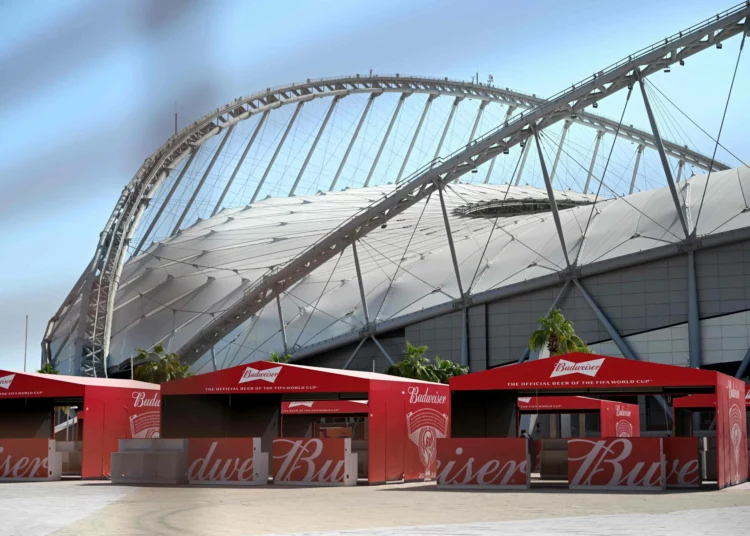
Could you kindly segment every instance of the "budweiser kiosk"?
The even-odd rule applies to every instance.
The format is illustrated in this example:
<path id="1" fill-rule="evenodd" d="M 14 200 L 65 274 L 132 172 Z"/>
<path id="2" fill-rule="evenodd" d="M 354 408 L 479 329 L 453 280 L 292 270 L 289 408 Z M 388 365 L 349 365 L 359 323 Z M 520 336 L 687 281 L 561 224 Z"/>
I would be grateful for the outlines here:
<path id="1" fill-rule="evenodd" d="M 358 480 L 372 484 L 406 480 L 426 480 L 435 476 L 436 464 L 435 440 L 448 436 L 450 404 L 448 386 L 373 373 L 309 367 L 261 361 L 162 384 L 162 439 L 150 442 L 151 446 L 122 442 L 120 452 L 112 456 L 122 458 L 119 482 L 161 482 L 156 472 L 142 469 L 147 457 L 162 457 L 160 463 L 182 471 L 182 482 L 197 484 L 267 484 L 270 477 L 275 485 L 355 485 Z M 146 450 L 158 451 L 140 459 Z"/>
<path id="2" fill-rule="evenodd" d="M 717 470 L 716 429 L 715 425 L 716 413 L 716 396 L 712 394 L 698 394 L 674 399 L 673 405 L 675 429 L 678 435 L 698 437 L 700 448 L 701 475 L 704 480 L 717 481 Z M 745 404 L 746 408 L 750 406 L 750 385 L 745 385 Z M 745 434 L 750 426 L 750 414 L 746 411 L 746 421 Z M 748 460 L 750 460 L 750 444 L 748 444 Z M 735 427 L 739 430 L 742 427 Z"/>
<path id="3" fill-rule="evenodd" d="M 518 397 L 517 427 L 521 428 L 520 419 L 522 415 L 547 415 L 554 419 L 559 415 L 574 416 L 578 418 L 577 430 L 572 427 L 567 436 L 588 437 L 640 437 L 640 421 L 639 408 L 636 404 L 578 396 L 543 396 L 539 397 Z M 568 480 L 567 441 L 563 432 L 555 427 L 551 427 L 539 439 L 535 439 L 530 446 L 531 473 L 539 472 L 541 480 Z M 538 432 L 528 431 L 531 435 L 538 436 Z"/>
<path id="4" fill-rule="evenodd" d="M 744 382 L 714 371 L 643 362 L 598 355 L 574 353 L 489 370 L 452 378 L 450 382 L 452 426 L 450 438 L 438 440 L 438 486 L 445 488 L 465 487 L 528 488 L 530 484 L 529 446 L 526 439 L 517 436 L 518 397 L 558 395 L 562 394 L 595 397 L 619 397 L 641 395 L 673 396 L 704 393 L 716 396 L 717 481 L 720 488 L 746 482 L 748 474 Z M 697 438 L 683 437 L 612 437 L 567 439 L 568 482 L 570 489 L 654 490 L 699 484 Z"/>
<path id="5" fill-rule="evenodd" d="M 126 380 L 105 379 L 6 371 L 0 369 L 0 481 L 15 480 L 59 480 L 63 475 L 78 476 L 87 479 L 110 478 L 110 454 L 117 449 L 119 438 L 146 437 L 158 437 L 160 392 L 158 385 Z"/>

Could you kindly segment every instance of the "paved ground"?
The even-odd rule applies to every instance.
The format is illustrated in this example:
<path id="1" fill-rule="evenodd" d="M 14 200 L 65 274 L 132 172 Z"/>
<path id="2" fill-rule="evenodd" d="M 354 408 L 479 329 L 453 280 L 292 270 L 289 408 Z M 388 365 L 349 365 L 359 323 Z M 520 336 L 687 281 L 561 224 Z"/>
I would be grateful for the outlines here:
<path id="1" fill-rule="evenodd" d="M 273 486 L 255 489 L 224 487 L 120 487 L 98 482 L 55 482 L 51 483 L 17 483 L 0 485 L 0 535 L 139 535 L 143 534 L 184 535 L 287 534 L 320 533 L 329 535 L 356 534 L 411 536 L 430 534 L 473 536 L 496 534 L 534 536 L 553 533 L 566 535 L 637 534 L 690 536 L 694 534 L 744 535 L 750 533 L 750 484 L 719 491 L 673 492 L 644 494 L 632 493 L 587 493 L 548 489 L 525 492 L 444 492 L 422 484 L 348 488 L 286 488 Z"/>

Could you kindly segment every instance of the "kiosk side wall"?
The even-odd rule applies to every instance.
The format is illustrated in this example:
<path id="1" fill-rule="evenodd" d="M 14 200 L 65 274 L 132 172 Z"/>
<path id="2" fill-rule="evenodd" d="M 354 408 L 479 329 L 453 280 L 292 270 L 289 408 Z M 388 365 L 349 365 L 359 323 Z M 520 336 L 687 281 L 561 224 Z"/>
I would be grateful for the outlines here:
<path id="1" fill-rule="evenodd" d="M 744 401 L 745 386 L 744 382 L 720 373 L 716 373 L 717 380 L 716 389 L 716 427 L 718 484 L 720 488 L 745 482 L 748 476 L 746 407 Z"/>

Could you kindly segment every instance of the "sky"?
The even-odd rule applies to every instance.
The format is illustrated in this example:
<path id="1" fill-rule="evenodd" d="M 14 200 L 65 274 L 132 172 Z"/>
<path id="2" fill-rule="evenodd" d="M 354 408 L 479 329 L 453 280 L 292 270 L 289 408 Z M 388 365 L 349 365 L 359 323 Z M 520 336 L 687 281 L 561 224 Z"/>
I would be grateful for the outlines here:
<path id="1" fill-rule="evenodd" d="M 295 1 L 265 1 L 131 0 L 127 2 L 103 0 L 0 0 L 0 369 L 23 370 L 25 317 L 29 317 L 27 369 L 39 368 L 43 330 L 93 255 L 98 237 L 120 193 L 143 161 L 172 134 L 175 108 L 182 126 L 239 96 L 288 82 L 355 73 L 396 73 L 470 80 L 476 71 L 482 81 L 492 74 L 496 85 L 546 97 L 652 43 L 730 7 L 735 3 L 709 0 L 616 1 L 582 0 L 470 1 L 465 0 Z M 739 38 L 734 38 L 720 51 L 712 48 L 686 61 L 686 66 L 653 76 L 654 84 L 713 136 L 718 132 L 739 48 Z M 750 131 L 746 95 L 750 94 L 750 54 L 743 55 L 720 141 L 746 162 L 750 162 Z M 611 117 L 619 116 L 622 102 L 603 102 L 598 111 Z M 710 155 L 714 145 L 705 139 L 696 148 Z M 648 127 L 641 116 L 635 126 Z"/>

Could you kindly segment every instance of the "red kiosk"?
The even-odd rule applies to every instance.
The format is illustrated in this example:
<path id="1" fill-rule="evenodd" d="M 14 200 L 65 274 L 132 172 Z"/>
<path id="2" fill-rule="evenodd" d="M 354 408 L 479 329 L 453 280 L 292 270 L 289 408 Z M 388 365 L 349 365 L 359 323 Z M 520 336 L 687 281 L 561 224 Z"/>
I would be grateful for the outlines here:
<path id="1" fill-rule="evenodd" d="M 452 419 L 451 438 L 438 440 L 438 486 L 443 487 L 530 487 L 528 440 L 517 437 L 517 397 L 559 394 L 601 396 L 714 394 L 716 398 L 717 481 L 720 488 L 747 481 L 747 440 L 743 382 L 718 372 L 594 355 L 573 353 L 566 355 L 497 368 L 450 379 Z M 648 437 L 603 437 L 599 438 L 574 438 L 567 441 L 568 480 L 571 489 L 660 489 L 691 484 L 698 467 L 698 438 Z"/>
<path id="2" fill-rule="evenodd" d="M 266 484 L 271 475 L 275 484 L 331 485 L 355 485 L 359 478 L 372 484 L 390 481 L 431 479 L 435 475 L 436 439 L 446 437 L 449 431 L 450 393 L 448 386 L 373 373 L 318 368 L 261 361 L 162 384 L 162 438 L 156 442 L 183 441 L 186 447 L 175 444 L 168 448 L 184 449 L 175 456 L 186 458 L 176 465 L 190 483 L 232 483 L 241 485 Z M 118 457 L 128 448 L 124 444 Z M 134 469 L 131 474 L 144 474 Z"/>
<path id="3" fill-rule="evenodd" d="M 158 437 L 160 393 L 158 385 L 134 381 L 16 372 L 0 370 L 0 480 L 59 480 L 64 473 L 88 479 L 110 478 L 110 454 L 117 450 L 118 440 L 122 438 Z M 60 413 L 60 408 L 66 408 L 70 418 L 61 424 L 55 422 L 55 415 Z"/>
<path id="4" fill-rule="evenodd" d="M 702 476 L 708 480 L 715 480 L 717 468 L 715 427 L 711 426 L 714 422 L 716 415 L 716 396 L 712 394 L 697 394 L 673 399 L 673 412 L 675 427 L 678 435 L 695 436 L 699 438 L 702 467 Z M 745 388 L 745 404 L 746 408 L 750 407 L 750 383 Z M 698 425 L 702 419 L 704 423 L 703 429 L 694 429 L 695 421 L 694 416 L 698 416 Z M 746 422 L 745 435 L 750 427 L 750 414 L 746 411 Z M 750 463 L 750 444 L 748 444 L 748 459 Z"/>
<path id="5" fill-rule="evenodd" d="M 628 403 L 580 396 L 543 396 L 539 397 L 518 397 L 517 428 L 520 428 L 520 415 L 556 415 L 560 414 L 577 415 L 581 418 L 578 431 L 578 437 L 596 436 L 601 437 L 640 437 L 640 418 L 638 405 Z M 567 464 L 567 441 L 550 436 L 533 440 L 532 458 L 530 472 L 541 472 L 543 478 L 552 478 L 567 477 L 567 473 L 564 469 Z M 595 430 L 586 429 L 586 418 L 589 414 L 595 418 Z"/>

